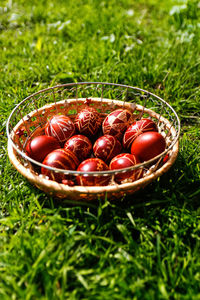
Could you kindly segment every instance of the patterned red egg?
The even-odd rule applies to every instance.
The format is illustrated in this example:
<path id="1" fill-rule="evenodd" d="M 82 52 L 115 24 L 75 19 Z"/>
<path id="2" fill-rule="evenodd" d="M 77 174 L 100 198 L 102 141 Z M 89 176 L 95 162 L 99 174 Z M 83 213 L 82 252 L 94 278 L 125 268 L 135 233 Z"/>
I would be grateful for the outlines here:
<path id="1" fill-rule="evenodd" d="M 111 176 L 107 176 L 83 175 L 79 175 L 81 176 L 77 176 L 77 181 L 79 185 L 86 186 L 103 186 L 108 185 L 111 178 Z M 88 159 L 87 159 L 80 164 L 77 170 L 78 171 L 86 172 L 99 171 L 104 171 L 109 170 L 109 169 L 106 163 L 100 159 L 98 158 L 90 158 Z"/>
<path id="2" fill-rule="evenodd" d="M 123 139 L 123 147 L 129 149 L 132 143 L 136 138 L 136 137 L 145 132 L 150 131 L 158 131 L 158 129 L 156 123 L 149 119 L 144 118 L 144 119 L 139 120 L 130 125 L 124 134 Z"/>
<path id="3" fill-rule="evenodd" d="M 64 142 L 67 140 L 74 134 L 75 130 L 75 126 L 73 122 L 69 117 L 62 115 L 55 115 L 49 119 L 45 127 L 45 134 L 48 136 L 53 136 L 59 140 L 60 142 Z"/>
<path id="4" fill-rule="evenodd" d="M 137 155 L 142 162 L 150 160 L 164 151 L 166 147 L 166 143 L 164 138 L 160 133 L 152 131 L 150 131 L 142 134 L 137 137 L 133 142 L 131 148 L 131 153 Z"/>
<path id="5" fill-rule="evenodd" d="M 90 140 L 85 136 L 83 135 L 74 135 L 67 141 L 66 142 L 64 146 L 65 149 L 68 149 L 75 153 L 75 154 L 79 160 L 80 161 L 82 161 L 89 157 L 92 151 L 92 144 Z"/>
<path id="6" fill-rule="evenodd" d="M 102 128 L 104 135 L 108 134 L 114 136 L 118 139 L 120 140 L 122 137 L 124 132 L 133 121 L 133 117 L 131 112 L 129 110 L 125 109 L 117 109 L 109 114 L 104 120 L 102 126 Z"/>
<path id="7" fill-rule="evenodd" d="M 68 170 L 76 170 L 76 169 L 79 164 L 78 158 L 76 156 L 72 151 L 63 149 L 57 149 L 48 154 L 44 160 L 43 163 L 45 165 L 56 168 Z M 58 182 L 62 182 L 62 180 L 69 179 L 69 175 L 63 174 L 65 173 L 60 173 L 49 170 L 44 167 L 41 168 L 41 173 L 44 175 L 48 176 L 50 180 L 53 180 Z"/>
<path id="8" fill-rule="evenodd" d="M 29 141 L 26 147 L 26 154 L 33 159 L 39 162 L 42 162 L 47 155 L 54 150 L 60 148 L 60 145 L 57 139 L 53 137 L 44 135 L 42 136 L 38 136 Z"/>
<path id="9" fill-rule="evenodd" d="M 93 147 L 93 150 L 94 154 L 96 157 L 101 159 L 106 162 L 109 162 L 112 158 L 120 153 L 122 148 L 121 144 L 114 136 L 108 135 L 104 135 L 97 139 Z"/>
<path id="10" fill-rule="evenodd" d="M 75 123 L 77 130 L 82 134 L 91 137 L 93 137 L 97 132 L 100 127 L 101 123 L 101 120 L 100 115 L 96 109 L 91 107 L 87 107 L 83 109 L 77 114 L 75 121 Z"/>
<path id="11" fill-rule="evenodd" d="M 135 155 L 134 155 L 127 153 L 123 153 L 118 155 L 112 159 L 109 166 L 111 170 L 116 170 L 130 167 L 140 163 L 140 162 L 139 158 Z M 124 173 L 120 173 L 115 175 L 115 181 L 118 183 L 123 183 L 123 181 L 131 182 L 136 180 L 142 177 L 143 173 L 143 169 L 141 168 L 130 171 L 128 171 Z"/>

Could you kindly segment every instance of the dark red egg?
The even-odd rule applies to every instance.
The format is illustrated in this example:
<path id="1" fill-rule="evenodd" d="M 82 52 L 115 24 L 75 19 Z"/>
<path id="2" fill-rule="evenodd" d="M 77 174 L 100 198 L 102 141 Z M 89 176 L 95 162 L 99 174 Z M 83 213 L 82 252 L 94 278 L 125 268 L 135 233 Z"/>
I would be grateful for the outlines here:
<path id="1" fill-rule="evenodd" d="M 39 162 L 42 162 L 47 155 L 54 150 L 60 148 L 60 145 L 57 139 L 53 137 L 42 135 L 44 136 L 40 136 L 34 137 L 31 141 L 30 139 L 26 147 L 26 154 L 33 159 Z"/>
<path id="2" fill-rule="evenodd" d="M 45 165 L 56 168 L 68 170 L 76 170 L 76 169 L 79 164 L 78 158 L 76 156 L 72 151 L 63 149 L 57 149 L 48 154 L 44 160 L 43 163 Z M 44 167 L 41 168 L 41 173 L 44 175 L 48 176 L 50 180 L 53 180 L 58 182 L 62 182 L 62 180 L 68 179 L 71 177 L 70 176 L 63 173 L 54 172 Z"/>
<path id="3" fill-rule="evenodd" d="M 67 141 L 66 142 L 64 146 L 65 149 L 68 149 L 75 153 L 80 162 L 84 160 L 89 157 L 92 151 L 92 144 L 90 140 L 86 136 L 82 135 L 74 135 Z"/>
<path id="4" fill-rule="evenodd" d="M 79 185 L 86 186 L 103 186 L 108 185 L 111 178 L 111 176 L 105 176 L 101 175 L 99 176 L 91 175 L 85 174 L 87 175 L 83 175 L 77 176 L 77 181 Z M 80 164 L 77 170 L 77 171 L 81 171 L 87 173 L 87 172 L 98 171 L 105 171 L 109 170 L 109 169 L 106 163 L 100 159 L 98 158 L 90 158 L 88 159 L 87 159 Z"/>
<path id="5" fill-rule="evenodd" d="M 150 160 L 164 151 L 166 147 L 166 143 L 164 138 L 160 133 L 152 131 L 150 131 L 142 134 L 137 137 L 133 142 L 131 148 L 131 153 L 137 155 L 142 162 Z"/>
<path id="6" fill-rule="evenodd" d="M 68 117 L 64 115 L 56 115 L 52 117 L 51 117 L 46 124 L 45 129 L 45 134 L 48 136 L 53 136 L 59 140 L 60 142 L 64 142 L 67 140 L 74 134 L 75 130 L 75 126 L 72 120 Z"/>
<path id="7" fill-rule="evenodd" d="M 102 129 L 105 136 L 106 134 L 114 136 L 120 140 L 122 137 L 124 132 L 133 121 L 133 116 L 131 112 L 129 110 L 125 109 L 117 109 L 109 114 L 104 120 L 102 125 Z"/>
<path id="8" fill-rule="evenodd" d="M 122 148 L 121 144 L 114 136 L 108 135 L 104 135 L 97 139 L 93 147 L 93 150 L 94 154 L 96 157 L 101 159 L 106 162 L 109 162 L 112 158 L 120 153 Z"/>
<path id="9" fill-rule="evenodd" d="M 136 155 L 134 155 L 127 153 L 123 153 L 118 155 L 112 159 L 109 166 L 111 170 L 116 170 L 130 167 L 140 163 L 140 161 Z M 141 168 L 130 171 L 128 171 L 124 173 L 120 173 L 115 175 L 115 181 L 118 183 L 123 183 L 124 181 L 129 182 L 135 181 L 136 180 L 142 177 L 143 173 L 143 169 Z"/>
<path id="10" fill-rule="evenodd" d="M 92 107 L 87 107 L 83 109 L 77 114 L 75 121 L 76 128 L 80 133 L 89 137 L 91 137 L 95 136 L 100 127 L 101 123 L 101 119 L 100 115 L 96 109 Z"/>
<path id="11" fill-rule="evenodd" d="M 140 120 L 139 120 L 130 125 L 126 131 L 125 132 L 123 138 L 123 144 L 124 148 L 129 149 L 132 143 L 136 138 L 136 137 L 145 132 L 150 131 L 158 131 L 158 129 L 156 123 L 149 119 L 145 118 Z"/>

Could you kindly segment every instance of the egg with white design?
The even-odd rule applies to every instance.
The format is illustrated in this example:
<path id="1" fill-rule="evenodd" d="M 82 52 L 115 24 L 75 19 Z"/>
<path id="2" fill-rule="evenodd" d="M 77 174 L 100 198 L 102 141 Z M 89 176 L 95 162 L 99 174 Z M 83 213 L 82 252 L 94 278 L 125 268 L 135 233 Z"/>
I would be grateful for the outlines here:
<path id="1" fill-rule="evenodd" d="M 110 113 L 104 120 L 102 126 L 103 134 L 106 135 L 110 135 L 114 136 L 118 139 L 121 140 L 122 137 L 124 132 L 133 121 L 133 117 L 132 113 L 129 110 L 125 109 L 117 109 Z"/>
<path id="2" fill-rule="evenodd" d="M 52 136 L 58 139 L 58 141 L 62 143 L 63 142 L 67 141 L 75 132 L 75 126 L 72 120 L 68 117 L 64 115 L 56 115 L 52 117 L 51 117 L 46 124 L 45 129 L 45 134 L 48 136 Z"/>
<path id="3" fill-rule="evenodd" d="M 122 148 L 121 144 L 114 136 L 108 135 L 104 135 L 97 139 L 93 147 L 93 150 L 95 157 L 99 158 L 106 162 L 108 162 L 114 157 L 120 153 Z"/>
<path id="4" fill-rule="evenodd" d="M 157 125 L 153 120 L 145 118 L 142 119 L 137 121 L 136 121 L 128 127 L 128 128 L 125 132 L 123 138 L 123 144 L 124 148 L 129 149 L 134 140 L 141 134 L 148 131 L 158 131 Z"/>
<path id="5" fill-rule="evenodd" d="M 76 117 L 75 122 L 76 129 L 78 130 L 80 134 L 85 135 L 89 137 L 94 137 L 98 131 L 101 125 L 101 118 L 99 113 L 95 108 L 91 107 L 86 107 L 79 112 Z"/>

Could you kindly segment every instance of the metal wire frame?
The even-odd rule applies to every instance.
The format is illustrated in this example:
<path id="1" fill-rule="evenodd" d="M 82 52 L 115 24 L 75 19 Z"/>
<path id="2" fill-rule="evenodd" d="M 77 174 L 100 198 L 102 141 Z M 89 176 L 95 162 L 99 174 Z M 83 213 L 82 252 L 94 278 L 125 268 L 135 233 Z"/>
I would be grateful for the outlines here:
<path id="1" fill-rule="evenodd" d="M 76 83 L 68 83 L 47 88 L 39 91 L 23 99 L 12 111 L 7 121 L 6 128 L 8 138 L 14 148 L 21 157 L 35 165 L 46 168 L 52 171 L 76 176 L 79 175 L 106 176 L 115 175 L 119 173 L 123 173 L 137 169 L 146 167 L 159 159 L 169 152 L 178 140 L 180 133 L 180 121 L 176 112 L 171 105 L 160 97 L 150 92 L 140 88 L 127 85 L 103 82 L 80 82 Z M 105 93 L 115 94 L 115 98 L 109 100 L 122 100 L 124 104 L 126 102 L 132 102 L 132 96 L 129 100 L 130 94 L 139 99 L 143 102 L 143 110 L 138 114 L 137 119 L 140 119 L 143 115 L 147 104 L 151 102 L 155 104 L 159 107 L 159 118 L 156 122 L 159 124 L 164 110 L 171 122 L 171 126 L 168 130 L 168 135 L 172 126 L 174 126 L 176 133 L 169 147 L 159 155 L 149 160 L 131 167 L 116 170 L 84 172 L 60 169 L 44 165 L 26 155 L 24 151 L 20 150 L 13 140 L 12 136 L 14 132 L 15 123 L 13 126 L 14 121 L 19 115 L 26 129 L 27 128 L 25 119 L 29 119 L 30 117 L 28 113 L 23 117 L 22 112 L 32 104 L 34 105 L 34 109 L 38 112 L 39 107 L 37 105 L 37 101 L 44 98 L 44 96 L 51 97 L 56 108 L 57 101 L 56 100 L 56 95 L 59 94 L 58 100 L 65 100 L 66 105 L 69 98 L 61 99 L 61 94 L 65 92 L 73 96 L 78 102 L 79 96 L 77 95 L 91 89 L 93 91 L 99 91 L 100 99 L 102 105 Z M 31 134 L 29 130 L 27 130 L 28 135 L 27 140 Z M 112 101 L 109 108 L 112 109 L 112 104 L 115 105 Z M 39 120 L 41 120 L 39 113 L 38 115 Z M 92 93 L 91 98 L 95 97 Z M 35 99 L 38 95 L 39 99 Z M 41 122 L 38 126 L 42 126 Z M 108 99 L 108 94 L 105 98 Z"/>

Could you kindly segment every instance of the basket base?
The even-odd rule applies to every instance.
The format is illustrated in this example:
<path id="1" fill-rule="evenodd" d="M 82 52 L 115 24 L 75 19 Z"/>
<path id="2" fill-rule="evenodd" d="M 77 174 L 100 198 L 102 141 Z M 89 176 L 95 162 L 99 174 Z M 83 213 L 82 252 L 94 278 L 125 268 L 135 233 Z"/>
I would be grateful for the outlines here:
<path id="1" fill-rule="evenodd" d="M 133 189 L 130 189 L 126 191 L 113 192 L 93 193 L 80 193 L 76 192 L 72 193 L 66 193 L 66 189 L 65 192 L 61 193 L 54 191 L 50 191 L 43 186 L 39 185 L 34 183 L 34 184 L 37 188 L 41 190 L 47 194 L 55 198 L 60 199 L 69 199 L 74 202 L 79 201 L 83 202 L 83 201 L 88 203 L 95 200 L 105 199 L 105 198 L 109 200 L 116 200 L 127 196 L 133 194 L 141 189 L 141 187 L 137 187 Z"/>

